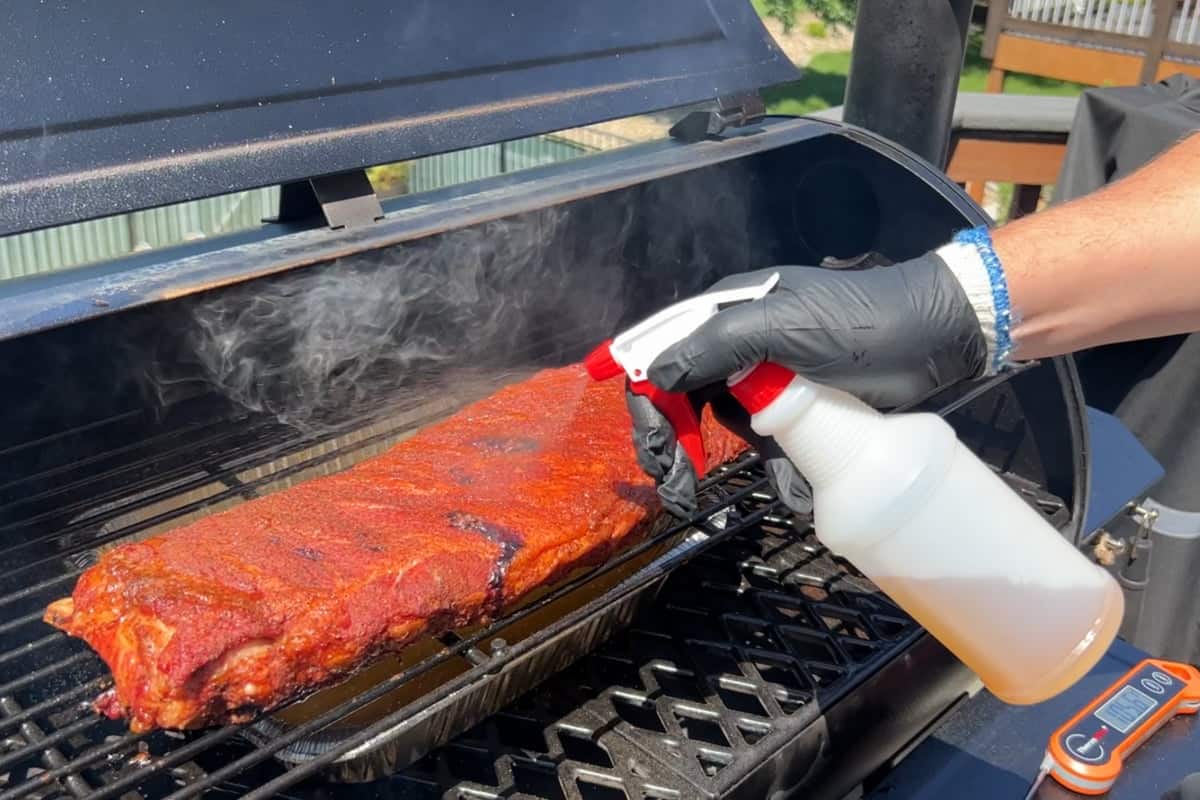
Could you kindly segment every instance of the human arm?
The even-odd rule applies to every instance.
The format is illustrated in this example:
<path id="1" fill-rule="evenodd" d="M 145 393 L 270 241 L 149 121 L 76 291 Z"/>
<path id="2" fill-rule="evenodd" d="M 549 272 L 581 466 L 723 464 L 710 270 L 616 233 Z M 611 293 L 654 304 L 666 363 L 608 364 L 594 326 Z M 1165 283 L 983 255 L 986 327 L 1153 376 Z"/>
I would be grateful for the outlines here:
<path id="1" fill-rule="evenodd" d="M 1029 359 L 1060 355 L 1095 346 L 1200 330 L 1200 134 L 1192 134 L 1135 172 L 1091 194 L 998 228 L 991 236 L 1006 277 L 1016 319 L 1013 330 L 1014 358 Z"/>
<path id="2" fill-rule="evenodd" d="M 1002 227 L 992 233 L 971 230 L 933 252 L 895 266 L 849 271 L 787 266 L 770 269 L 781 274 L 780 287 L 763 300 L 723 310 L 685 340 L 666 350 L 652 365 L 647 377 L 661 388 L 719 397 L 724 378 L 744 367 L 767 359 L 856 395 L 883 409 L 904 405 L 952 383 L 1002 369 L 1009 360 L 1049 357 L 1096 345 L 1200 329 L 1200 135 L 1194 135 L 1137 172 L 1095 194 Z M 671 510 L 692 510 L 695 479 L 665 420 L 643 401 L 630 400 L 635 419 L 635 447 Z M 768 471 L 788 506 L 807 511 L 806 486 L 777 454 L 768 458 Z M 761 272 L 725 279 L 712 288 L 722 289 L 764 277 Z M 731 422 L 736 431 L 747 427 L 744 418 Z"/>

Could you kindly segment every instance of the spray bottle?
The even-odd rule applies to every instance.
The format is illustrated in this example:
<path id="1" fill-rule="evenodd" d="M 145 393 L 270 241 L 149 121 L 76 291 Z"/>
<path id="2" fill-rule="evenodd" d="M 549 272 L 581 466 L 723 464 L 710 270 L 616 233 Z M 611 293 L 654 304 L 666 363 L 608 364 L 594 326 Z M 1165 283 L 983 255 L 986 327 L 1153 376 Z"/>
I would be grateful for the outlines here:
<path id="1" fill-rule="evenodd" d="M 992 693 L 1010 705 L 1041 702 L 1068 688 L 1091 669 L 1111 644 L 1123 615 L 1123 595 L 1115 579 L 1079 551 L 958 439 L 950 425 L 934 413 L 883 414 L 849 394 L 808 380 L 774 363 L 761 363 L 728 378 L 730 392 L 751 414 L 751 426 L 758 434 L 773 437 L 813 487 L 815 533 L 827 548 L 850 561 L 975 673 Z M 631 390 L 647 396 L 669 418 L 699 474 L 704 474 L 704 450 L 697 418 L 685 396 L 657 390 L 646 378 L 650 364 L 669 346 L 689 335 L 725 305 L 761 299 L 775 287 L 777 274 L 758 286 L 706 294 L 671 306 L 598 347 L 584 363 L 597 381 L 626 374 Z"/>

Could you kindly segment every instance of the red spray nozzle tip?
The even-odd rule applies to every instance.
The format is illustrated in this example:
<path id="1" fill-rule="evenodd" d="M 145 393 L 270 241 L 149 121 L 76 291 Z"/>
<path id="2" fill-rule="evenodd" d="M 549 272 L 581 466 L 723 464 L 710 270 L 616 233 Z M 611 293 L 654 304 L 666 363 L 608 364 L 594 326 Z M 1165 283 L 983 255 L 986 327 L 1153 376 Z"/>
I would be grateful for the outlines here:
<path id="1" fill-rule="evenodd" d="M 605 380 L 619 376 L 624 371 L 612 356 L 610 349 L 611 339 L 599 346 L 586 356 L 584 360 L 585 367 L 591 378 L 597 381 Z"/>

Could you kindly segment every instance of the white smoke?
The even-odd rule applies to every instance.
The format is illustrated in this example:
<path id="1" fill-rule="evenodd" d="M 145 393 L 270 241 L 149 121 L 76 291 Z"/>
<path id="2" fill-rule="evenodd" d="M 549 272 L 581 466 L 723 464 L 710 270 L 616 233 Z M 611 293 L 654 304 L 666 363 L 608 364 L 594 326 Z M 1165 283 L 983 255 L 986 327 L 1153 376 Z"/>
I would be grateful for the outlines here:
<path id="1" fill-rule="evenodd" d="M 571 204 L 477 225 L 218 290 L 190 302 L 194 324 L 186 349 L 200 380 L 240 406 L 305 430 L 324 428 L 331 416 L 344 416 L 398 389 L 421 387 L 456 369 L 488 369 L 500 373 L 510 368 L 560 364 L 580 357 L 605 337 L 666 303 L 701 291 L 721 276 L 757 266 L 755 227 L 746 197 L 751 190 L 744 169 L 727 168 L 710 174 L 702 171 Z M 161 364 L 151 381 L 161 400 L 183 381 L 194 386 L 198 376 L 168 377 Z"/>
<path id="2" fill-rule="evenodd" d="M 620 252 L 629 232 L 629 209 L 608 219 L 584 247 L 562 235 L 569 213 L 551 210 L 480 225 L 239 286 L 204 299 L 193 307 L 196 330 L 192 345 L 206 379 L 239 405 L 301 428 L 317 427 L 329 412 L 350 410 L 395 387 L 418 381 L 433 368 L 505 366 L 579 355 L 578 350 L 606 336 L 621 315 L 625 287 Z"/>

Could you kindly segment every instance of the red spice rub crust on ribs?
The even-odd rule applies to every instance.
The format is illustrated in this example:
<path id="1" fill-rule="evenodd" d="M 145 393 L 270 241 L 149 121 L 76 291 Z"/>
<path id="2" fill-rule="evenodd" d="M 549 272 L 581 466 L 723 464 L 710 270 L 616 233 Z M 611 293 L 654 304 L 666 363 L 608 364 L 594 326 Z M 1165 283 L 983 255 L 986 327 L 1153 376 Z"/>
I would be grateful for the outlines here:
<path id="1" fill-rule="evenodd" d="M 545 371 L 502 390 L 345 472 L 311 481 L 247 503 L 153 538 L 112 549 L 80 577 L 72 596 L 52 603 L 45 621 L 87 642 L 110 667 L 116 685 L 97 700 L 98 709 L 114 718 L 126 717 L 133 731 L 192 728 L 244 719 L 350 674 L 384 652 L 398 649 L 418 637 L 493 618 L 501 607 L 583 565 L 598 563 L 639 539 L 661 514 L 653 485 L 636 464 L 621 381 L 593 383 L 580 366 Z M 737 456 L 746 445 L 706 415 L 704 423 L 711 467 Z"/>

